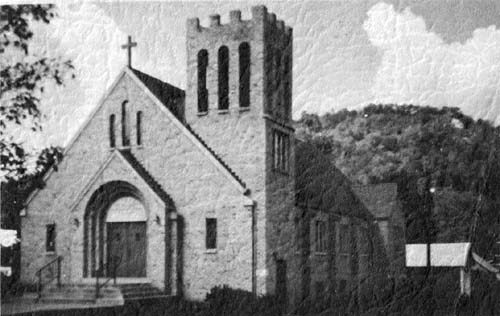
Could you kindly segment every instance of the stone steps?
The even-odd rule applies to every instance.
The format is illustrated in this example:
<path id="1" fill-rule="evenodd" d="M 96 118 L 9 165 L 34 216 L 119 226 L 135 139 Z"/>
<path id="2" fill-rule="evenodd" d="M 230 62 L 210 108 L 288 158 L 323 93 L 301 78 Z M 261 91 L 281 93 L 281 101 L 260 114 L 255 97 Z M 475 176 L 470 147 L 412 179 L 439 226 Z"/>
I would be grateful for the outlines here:
<path id="1" fill-rule="evenodd" d="M 49 286 L 44 289 L 41 296 L 40 301 L 44 303 L 59 304 L 88 303 L 94 303 L 97 301 L 100 303 L 119 305 L 123 305 L 123 297 L 118 287 L 106 286 L 100 289 L 99 297 L 96 301 L 95 292 L 95 287 L 92 285 L 64 285 L 60 287 L 54 286 Z"/>
<path id="2" fill-rule="evenodd" d="M 99 297 L 96 301 L 95 292 L 95 286 L 90 284 L 64 285 L 60 287 L 53 285 L 48 286 L 42 291 L 42 295 L 39 302 L 47 304 L 64 304 L 87 303 L 97 303 L 109 305 L 123 305 L 125 301 L 129 301 L 149 299 L 161 299 L 171 297 L 148 283 L 138 283 L 136 284 L 124 284 L 113 286 L 107 285 L 99 290 Z"/>
<path id="3" fill-rule="evenodd" d="M 131 284 L 119 285 L 124 301 L 137 300 L 148 299 L 167 298 L 168 296 L 163 292 L 156 288 L 150 284 L 146 283 L 140 284 Z"/>

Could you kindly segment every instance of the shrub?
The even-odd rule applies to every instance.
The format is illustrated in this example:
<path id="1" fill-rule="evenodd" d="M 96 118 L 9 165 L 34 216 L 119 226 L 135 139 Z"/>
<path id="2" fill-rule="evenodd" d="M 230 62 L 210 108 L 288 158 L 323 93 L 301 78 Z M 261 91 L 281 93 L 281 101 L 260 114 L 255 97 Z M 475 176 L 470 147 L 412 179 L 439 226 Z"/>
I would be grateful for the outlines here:
<path id="1" fill-rule="evenodd" d="M 226 285 L 213 287 L 210 292 L 207 294 L 205 302 L 206 303 L 203 315 L 223 315 L 228 316 L 233 315 L 238 316 L 251 315 L 268 316 L 280 315 L 280 306 L 274 297 L 268 295 L 256 297 L 250 292 L 238 289 L 233 289 Z"/>

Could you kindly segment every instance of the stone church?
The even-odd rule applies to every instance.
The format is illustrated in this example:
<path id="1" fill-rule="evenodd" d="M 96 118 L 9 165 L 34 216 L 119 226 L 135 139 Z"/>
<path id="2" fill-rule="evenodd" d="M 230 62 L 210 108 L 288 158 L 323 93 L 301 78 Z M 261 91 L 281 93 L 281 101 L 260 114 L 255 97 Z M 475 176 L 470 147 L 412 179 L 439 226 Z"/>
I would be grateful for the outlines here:
<path id="1" fill-rule="evenodd" d="M 295 138 L 292 117 L 292 101 L 293 31 L 263 6 L 252 7 L 250 20 L 242 20 L 240 11 L 231 11 L 229 24 L 221 24 L 219 15 L 210 15 L 210 26 L 202 26 L 197 18 L 187 20 L 187 82 L 185 91 L 142 72 L 129 65 L 124 68 L 64 151 L 64 159 L 44 176 L 44 186 L 30 194 L 21 213 L 21 251 L 20 278 L 23 283 L 37 283 L 37 270 L 60 257 L 62 284 L 93 284 L 95 278 L 116 276 L 118 284 L 147 283 L 169 295 L 179 295 L 189 299 L 202 300 L 213 286 L 225 285 L 259 294 L 273 294 L 293 305 L 308 298 L 360 286 L 377 264 L 374 254 L 381 248 L 373 217 L 351 190 L 348 179 L 311 146 Z"/>

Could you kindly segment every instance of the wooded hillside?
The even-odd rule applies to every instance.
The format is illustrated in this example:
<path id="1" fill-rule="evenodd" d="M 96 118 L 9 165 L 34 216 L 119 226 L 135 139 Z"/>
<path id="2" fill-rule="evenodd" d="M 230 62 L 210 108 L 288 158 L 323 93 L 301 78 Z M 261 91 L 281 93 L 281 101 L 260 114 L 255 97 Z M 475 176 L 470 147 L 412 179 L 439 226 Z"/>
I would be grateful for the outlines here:
<path id="1" fill-rule="evenodd" d="M 473 250 L 490 261 L 495 259 L 495 243 L 500 240 L 500 128 L 492 126 L 489 122 L 473 119 L 461 113 L 458 108 L 436 108 L 407 105 L 370 105 L 359 111 L 341 111 L 320 116 L 304 113 L 296 125 L 297 137 L 320 148 L 350 180 L 354 184 L 371 184 L 395 181 L 398 185 L 398 195 L 403 204 L 406 223 L 406 243 L 449 242 L 473 241 Z M 448 314 L 456 305 L 457 293 L 449 289 L 458 289 L 458 272 L 438 269 L 429 274 L 409 270 L 407 283 L 398 287 L 382 306 L 385 314 L 413 314 L 417 311 L 424 315 Z M 500 308 L 493 298 L 500 289 L 495 281 L 485 275 L 476 274 L 473 278 L 473 297 L 467 304 L 473 311 L 485 311 L 484 315 L 494 315 L 488 312 Z"/>

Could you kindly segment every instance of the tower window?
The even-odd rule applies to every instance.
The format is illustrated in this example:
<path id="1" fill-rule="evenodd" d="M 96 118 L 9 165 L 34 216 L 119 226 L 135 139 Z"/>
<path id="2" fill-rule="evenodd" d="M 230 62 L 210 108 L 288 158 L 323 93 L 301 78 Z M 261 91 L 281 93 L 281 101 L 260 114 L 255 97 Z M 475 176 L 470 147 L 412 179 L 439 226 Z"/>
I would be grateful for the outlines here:
<path id="1" fill-rule="evenodd" d="M 250 64 L 251 60 L 250 53 L 250 45 L 244 41 L 239 47 L 239 101 L 240 107 L 249 107 L 250 103 Z"/>
<path id="2" fill-rule="evenodd" d="M 282 71 L 281 67 L 281 63 L 282 53 L 280 49 L 276 49 L 274 56 L 275 62 L 275 82 L 277 90 L 280 86 L 281 82 Z"/>
<path id="3" fill-rule="evenodd" d="M 127 107 L 128 101 L 122 102 L 122 146 L 130 146 L 130 141 L 128 123 L 128 118 Z"/>
<path id="4" fill-rule="evenodd" d="M 55 224 L 49 224 L 47 225 L 46 226 L 46 252 L 55 252 L 56 248 L 55 242 L 56 240 L 56 228 Z"/>
<path id="5" fill-rule="evenodd" d="M 282 53 L 280 49 L 276 49 L 275 53 L 274 54 L 274 65 L 275 69 L 274 74 L 275 74 L 274 79 L 274 83 L 273 100 L 275 113 L 283 114 L 282 96 L 281 92 L 282 70 L 282 66 L 281 61 L 282 57 Z"/>
<path id="6" fill-rule="evenodd" d="M 110 147 L 113 148 L 116 146 L 115 133 L 115 116 L 113 113 L 109 118 L 109 137 Z"/>
<path id="7" fill-rule="evenodd" d="M 216 249 L 217 245 L 217 219 L 215 218 L 206 218 L 206 249 Z"/>
<path id="8" fill-rule="evenodd" d="M 218 108 L 221 110 L 225 110 L 229 108 L 229 101 L 228 97 L 229 91 L 229 51 L 226 46 L 222 46 L 218 52 L 218 98 L 219 96 Z"/>
<path id="9" fill-rule="evenodd" d="M 198 112 L 204 112 L 208 111 L 208 100 L 207 79 L 208 55 L 208 53 L 206 50 L 201 50 L 198 54 Z"/>
<path id="10" fill-rule="evenodd" d="M 284 172 L 288 172 L 289 166 L 289 158 L 290 144 L 290 140 L 288 135 L 278 130 L 273 130 L 273 145 L 272 149 L 273 169 Z"/>
<path id="11" fill-rule="evenodd" d="M 285 118 L 290 118 L 291 114 L 291 67 L 290 56 L 287 54 L 285 54 L 284 59 L 284 66 L 283 79 L 284 81 L 283 102 L 285 109 Z"/>
<path id="12" fill-rule="evenodd" d="M 136 115 L 136 127 L 137 141 L 137 145 L 142 145 L 142 111 L 138 111 Z"/>

